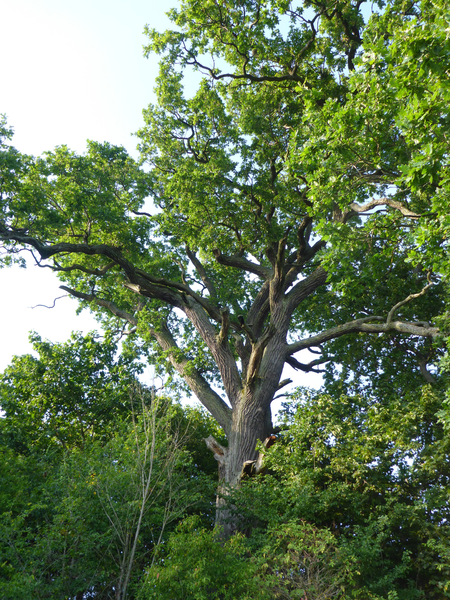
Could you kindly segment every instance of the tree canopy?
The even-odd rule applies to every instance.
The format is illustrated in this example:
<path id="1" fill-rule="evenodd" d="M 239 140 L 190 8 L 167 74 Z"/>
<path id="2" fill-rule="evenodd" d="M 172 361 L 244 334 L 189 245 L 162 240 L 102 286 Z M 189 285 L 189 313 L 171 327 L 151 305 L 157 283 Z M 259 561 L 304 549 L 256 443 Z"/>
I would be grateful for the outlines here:
<path id="1" fill-rule="evenodd" d="M 2 141 L 0 235 L 7 264 L 29 250 L 38 265 L 53 269 L 64 283 L 63 289 L 94 311 L 107 329 L 127 335 L 150 359 L 166 369 L 167 361 L 223 428 L 228 438 L 228 447 L 209 440 L 226 481 L 234 485 L 240 480 L 244 463 L 257 461 L 256 442 L 265 440 L 273 430 L 270 406 L 278 391 L 290 382 L 281 378 L 285 364 L 307 373 L 325 365 L 332 379 L 333 365 L 343 365 L 353 385 L 365 385 L 387 366 L 390 381 L 401 371 L 410 373 L 410 381 L 434 380 L 440 335 L 446 330 L 444 282 L 448 276 L 449 190 L 448 160 L 449 40 L 446 2 L 379 2 L 373 11 L 362 1 L 260 2 L 253 0 L 186 0 L 170 14 L 174 29 L 161 34 L 148 28 L 149 43 L 146 51 L 160 54 L 160 73 L 156 83 L 157 103 L 144 111 L 145 124 L 139 133 L 142 166 L 130 158 L 123 148 L 91 142 L 82 157 L 61 146 L 39 158 L 24 156 Z M 194 69 L 200 81 L 194 95 L 183 92 L 183 77 Z M 315 352 L 316 359 L 302 358 L 304 350 Z M 3 139 L 11 135 L 4 123 Z"/>

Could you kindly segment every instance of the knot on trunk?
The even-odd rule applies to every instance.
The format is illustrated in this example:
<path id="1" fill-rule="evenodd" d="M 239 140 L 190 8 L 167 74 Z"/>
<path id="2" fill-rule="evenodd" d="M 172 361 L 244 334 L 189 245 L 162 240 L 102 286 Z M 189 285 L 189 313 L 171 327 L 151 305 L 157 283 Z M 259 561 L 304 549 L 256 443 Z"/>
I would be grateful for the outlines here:
<path id="1" fill-rule="evenodd" d="M 204 439 L 208 449 L 212 451 L 214 455 L 214 458 L 218 461 L 220 465 L 225 465 L 226 461 L 227 449 L 218 443 L 212 435 L 208 436 L 210 437 Z"/>

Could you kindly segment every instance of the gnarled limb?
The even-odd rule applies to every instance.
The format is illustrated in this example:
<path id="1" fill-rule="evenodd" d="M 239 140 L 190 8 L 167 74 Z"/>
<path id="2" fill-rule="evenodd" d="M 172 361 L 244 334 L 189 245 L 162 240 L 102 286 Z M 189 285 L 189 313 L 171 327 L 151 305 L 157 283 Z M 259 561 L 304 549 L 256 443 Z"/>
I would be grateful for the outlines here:
<path id="1" fill-rule="evenodd" d="M 396 332 L 423 337 L 429 337 L 434 338 L 439 335 L 439 329 L 423 322 L 410 323 L 397 321 L 378 323 L 370 323 L 373 321 L 384 321 L 383 317 L 379 316 L 372 316 L 359 319 L 334 327 L 303 340 L 287 345 L 286 357 L 288 357 L 297 352 L 323 343 L 351 333 L 365 332 L 368 333 L 383 333 Z"/>

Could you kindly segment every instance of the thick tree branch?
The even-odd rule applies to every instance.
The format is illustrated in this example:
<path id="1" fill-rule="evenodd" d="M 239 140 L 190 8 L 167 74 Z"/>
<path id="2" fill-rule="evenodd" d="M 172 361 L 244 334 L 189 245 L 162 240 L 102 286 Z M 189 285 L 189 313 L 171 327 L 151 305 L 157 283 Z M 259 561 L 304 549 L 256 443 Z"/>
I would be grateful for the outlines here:
<path id="1" fill-rule="evenodd" d="M 235 358 L 232 352 L 227 339 L 225 337 L 217 336 L 215 328 L 209 320 L 204 310 L 195 303 L 191 303 L 183 308 L 186 315 L 194 326 L 209 349 L 219 369 L 224 387 L 231 404 L 234 406 L 239 396 L 242 385 L 240 375 L 237 367 Z M 222 322 L 222 334 L 223 336 L 223 320 Z M 227 327 L 227 321 L 225 316 L 225 323 Z"/>
<path id="2" fill-rule="evenodd" d="M 255 344 L 252 344 L 252 350 L 248 364 L 246 381 L 247 385 L 253 385 L 257 377 L 265 349 L 276 331 L 275 327 L 272 323 L 267 329 L 267 331 L 259 338 Z"/>
<path id="3" fill-rule="evenodd" d="M 258 338 L 262 333 L 265 321 L 269 313 L 269 302 L 270 280 L 266 280 L 259 291 L 248 312 L 247 317 L 247 325 L 251 330 L 254 338 Z"/>
<path id="4" fill-rule="evenodd" d="M 199 260 L 194 252 L 193 253 L 189 247 L 190 246 L 186 246 L 186 252 L 188 257 L 194 266 L 197 272 L 200 276 L 205 286 L 209 293 L 210 297 L 217 303 L 218 298 L 216 289 L 211 279 L 207 275 L 205 268 Z"/>
<path id="5" fill-rule="evenodd" d="M 318 288 L 326 283 L 328 273 L 321 267 L 319 267 L 304 279 L 298 282 L 286 296 L 288 303 L 288 307 L 287 309 L 290 315 L 296 309 L 303 300 L 314 292 Z"/>
<path id="6" fill-rule="evenodd" d="M 173 306 L 177 306 L 184 312 L 208 347 L 219 369 L 227 395 L 232 405 L 236 402 L 241 386 L 240 375 L 233 354 L 225 337 L 223 326 L 223 311 L 214 308 L 213 313 L 215 317 L 217 312 L 219 316 L 216 320 L 222 323 L 222 331 L 217 337 L 215 328 L 208 318 L 209 312 L 205 311 L 204 302 L 197 302 L 199 296 L 193 292 L 192 296 L 195 300 L 185 298 L 185 302 L 176 304 L 176 300 L 171 297 L 170 292 L 155 286 L 147 285 L 141 286 L 124 282 L 124 286 L 134 292 L 144 296 L 159 298 L 168 298 L 168 302 Z M 230 327 L 230 321 L 226 317 L 226 328 Z M 207 302 L 207 308 L 213 308 Z M 180 284 L 181 288 L 188 287 Z"/>
<path id="7" fill-rule="evenodd" d="M 188 303 L 187 296 L 189 296 L 206 311 L 210 318 L 219 323 L 221 322 L 221 315 L 220 310 L 206 299 L 195 292 L 186 284 L 169 280 L 163 278 L 155 277 L 139 269 L 135 269 L 137 274 L 136 283 L 124 283 L 124 286 L 136 293 L 152 298 L 163 300 L 173 306 L 182 309 Z"/>
<path id="8" fill-rule="evenodd" d="M 181 355 L 175 340 L 167 326 L 165 324 L 159 331 L 153 330 L 152 334 L 162 349 L 166 351 L 170 362 L 200 401 L 207 409 L 217 421 L 224 430 L 228 437 L 231 432 L 232 411 L 218 394 L 212 389 L 208 383 L 194 367 L 191 361 Z"/>
<path id="9" fill-rule="evenodd" d="M 218 322 L 222 322 L 222 316 L 219 309 L 193 291 L 185 284 L 153 276 L 139 269 L 135 269 L 122 255 L 120 250 L 103 244 L 97 245 L 63 243 L 47 246 L 36 239 L 21 233 L 14 232 L 14 236 L 22 243 L 30 244 L 37 249 L 42 258 L 48 258 L 60 253 L 80 253 L 88 255 L 102 255 L 110 258 L 124 270 L 129 281 L 124 283 L 125 287 L 140 295 L 161 300 L 184 311 L 195 327 L 210 350 L 219 367 L 227 394 L 233 404 L 238 397 L 241 385 L 240 377 L 235 360 L 229 346 L 217 343 L 215 330 L 206 314 Z M 104 307 L 120 318 L 124 318 L 134 325 L 137 323 L 129 320 L 129 315 L 108 301 L 100 299 L 94 295 L 82 294 L 68 288 L 62 287 L 76 297 L 92 302 Z M 183 294 L 188 295 L 193 299 L 189 301 Z"/>
<path id="10" fill-rule="evenodd" d="M 388 206 L 397 210 L 404 216 L 414 219 L 418 219 L 422 216 L 410 210 L 400 202 L 386 197 L 385 198 L 373 199 L 361 206 L 355 203 L 351 203 L 349 206 L 349 210 L 343 214 L 343 221 L 345 222 L 353 216 L 357 214 L 364 213 L 378 206 Z"/>
<path id="11" fill-rule="evenodd" d="M 271 276 L 271 271 L 272 270 L 252 262 L 238 255 L 228 256 L 223 255 L 220 250 L 214 248 L 213 253 L 215 258 L 219 264 L 233 267 L 252 273 L 264 280 Z"/>
<path id="12" fill-rule="evenodd" d="M 312 260 L 319 251 L 326 246 L 326 242 L 322 240 L 319 240 L 311 247 L 305 238 L 303 240 L 299 240 L 299 247 L 296 252 L 292 253 L 288 258 L 284 267 L 286 272 L 284 289 L 287 290 L 295 281 L 305 264 Z"/>
<path id="13" fill-rule="evenodd" d="M 291 344 L 287 345 L 287 357 L 301 350 L 307 349 L 312 346 L 316 346 L 330 340 L 352 333 L 364 332 L 369 333 L 383 333 L 396 332 L 423 337 L 428 337 L 433 338 L 439 336 L 439 329 L 422 322 L 411 323 L 396 321 L 392 321 L 389 323 L 371 323 L 371 321 L 384 321 L 383 317 L 379 316 L 372 316 L 359 319 L 331 328 L 318 334 Z"/>
<path id="14" fill-rule="evenodd" d="M 183 295 L 175 292 L 167 287 L 152 284 L 141 277 L 137 278 L 138 283 L 124 282 L 123 286 L 134 293 L 147 298 L 161 300 L 173 307 L 182 309 L 183 305 Z"/>
<path id="15" fill-rule="evenodd" d="M 83 254 L 92 256 L 99 255 L 110 258 L 115 264 L 120 265 L 132 282 L 134 280 L 136 271 L 132 264 L 124 258 L 119 248 L 103 244 L 76 244 L 64 242 L 53 244 L 46 244 L 34 237 L 29 235 L 22 230 L 8 229 L 0 223 L 0 239 L 7 241 L 15 241 L 21 244 L 31 246 L 36 249 L 42 259 L 47 259 L 59 254 Z"/>
<path id="16" fill-rule="evenodd" d="M 333 359 L 325 357 L 324 358 L 316 359 L 306 364 L 300 362 L 296 359 L 291 356 L 286 359 L 286 363 L 296 370 L 300 370 L 307 373 L 310 372 L 323 372 L 313 367 L 323 364 Z"/>
<path id="17" fill-rule="evenodd" d="M 271 277 L 270 293 L 269 297 L 272 311 L 275 304 L 279 299 L 283 289 L 284 279 L 285 251 L 286 247 L 287 235 L 279 241 L 276 253 L 276 257 L 273 264 L 274 266 L 274 272 L 272 278 Z"/>
<path id="18" fill-rule="evenodd" d="M 29 245 L 35 248 L 43 259 L 47 259 L 58 254 L 83 254 L 92 256 L 99 255 L 110 258 L 112 262 L 108 265 L 108 269 L 112 268 L 112 263 L 121 267 L 130 282 L 123 284 L 134 292 L 148 297 L 158 299 L 168 303 L 172 306 L 182 309 L 183 303 L 183 296 L 175 292 L 178 291 L 190 296 L 205 309 L 209 316 L 217 322 L 221 322 L 221 315 L 219 310 L 206 299 L 202 297 L 185 284 L 164 278 L 156 277 L 140 269 L 135 268 L 130 262 L 126 260 L 119 249 L 105 244 L 90 245 L 86 244 L 61 243 L 50 245 L 44 244 L 39 240 L 20 231 L 14 230 L 10 231 L 0 224 L 0 238 L 16 241 L 22 244 Z M 60 270 L 75 270 L 76 264 L 72 266 Z M 83 265 L 80 271 L 89 273 Z M 99 275 L 93 269 L 89 274 Z"/>
<path id="19" fill-rule="evenodd" d="M 384 323 L 379 325 L 367 324 L 362 325 L 360 331 L 370 333 L 381 333 L 396 332 L 422 337 L 427 337 L 434 338 L 438 336 L 440 332 L 438 328 L 432 327 L 428 324 L 424 322 L 411 323 L 398 321 L 394 321 L 389 323 Z"/>

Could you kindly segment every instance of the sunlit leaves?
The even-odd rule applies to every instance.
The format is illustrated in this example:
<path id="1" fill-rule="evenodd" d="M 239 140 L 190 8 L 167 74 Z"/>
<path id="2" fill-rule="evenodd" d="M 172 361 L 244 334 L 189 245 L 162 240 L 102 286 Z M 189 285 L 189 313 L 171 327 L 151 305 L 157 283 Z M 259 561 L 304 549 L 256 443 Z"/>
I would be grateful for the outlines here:
<path id="1" fill-rule="evenodd" d="M 110 341 L 100 341 L 94 333 L 85 337 L 75 333 L 67 343 L 57 344 L 42 340 L 37 334 L 32 334 L 31 338 L 37 357 L 30 355 L 15 357 L 0 379 L 0 405 L 6 417 L 2 422 L 1 435 L 6 442 L 19 451 L 27 453 L 35 447 L 58 450 L 84 446 L 89 440 L 108 437 L 115 421 L 125 418 L 132 408 L 133 390 L 140 367 L 125 357 L 115 358 L 117 346 Z"/>

